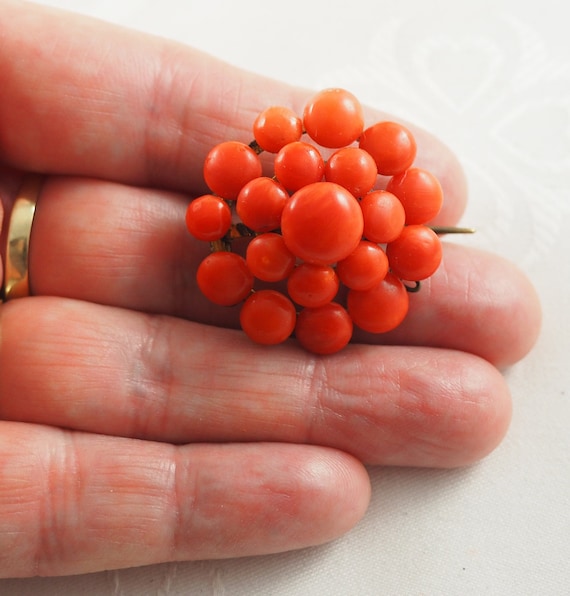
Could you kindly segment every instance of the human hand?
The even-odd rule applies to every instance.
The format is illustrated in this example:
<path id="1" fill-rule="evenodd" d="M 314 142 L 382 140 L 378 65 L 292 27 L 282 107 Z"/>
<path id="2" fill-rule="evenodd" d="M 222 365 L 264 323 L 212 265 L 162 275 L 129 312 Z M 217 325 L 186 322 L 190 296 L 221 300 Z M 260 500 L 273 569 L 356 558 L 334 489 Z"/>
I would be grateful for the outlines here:
<path id="1" fill-rule="evenodd" d="M 3 1 L 0 22 L 3 32 L 0 56 L 0 195 L 8 212 L 26 172 L 45 172 L 30 245 L 30 274 L 33 297 L 10 301 L 0 307 L 0 576 L 72 574 L 165 561 L 268 553 L 320 543 L 346 532 L 365 513 L 370 487 L 363 464 L 449 467 L 469 464 L 493 450 L 505 433 L 510 415 L 510 397 L 498 369 L 519 360 L 535 342 L 540 316 L 536 297 L 527 280 L 510 264 L 491 254 L 448 243 L 440 272 L 424 284 L 405 323 L 395 332 L 375 338 L 362 334 L 341 353 L 325 359 L 309 355 L 292 342 L 269 350 L 252 344 L 236 327 L 236 310 L 211 307 L 196 289 L 193 272 L 207 249 L 190 238 L 183 223 L 188 198 L 203 192 L 201 169 L 204 155 L 217 141 L 234 138 L 249 141 L 252 117 L 270 103 L 289 105 L 299 112 L 309 93 L 232 69 L 188 48 L 84 19 Z M 434 138 L 414 128 L 424 165 L 437 174 L 445 188 L 446 204 L 436 223 L 452 225 L 460 218 L 466 199 L 464 180 L 455 158 Z"/>

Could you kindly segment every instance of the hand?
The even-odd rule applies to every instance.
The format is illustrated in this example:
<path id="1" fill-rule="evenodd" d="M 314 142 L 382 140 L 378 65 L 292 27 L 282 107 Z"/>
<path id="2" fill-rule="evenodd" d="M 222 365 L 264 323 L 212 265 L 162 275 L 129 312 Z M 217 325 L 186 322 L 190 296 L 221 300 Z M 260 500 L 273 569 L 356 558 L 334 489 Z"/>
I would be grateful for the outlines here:
<path id="1" fill-rule="evenodd" d="M 519 360 L 533 345 L 541 322 L 537 298 L 528 281 L 509 262 L 472 248 L 447 244 L 442 269 L 424 285 L 404 326 L 383 337 L 364 336 L 334 357 L 319 358 L 304 352 L 293 342 L 269 350 L 252 344 L 236 327 L 236 310 L 210 307 L 195 286 L 194 273 L 207 248 L 192 240 L 184 227 L 184 214 L 189 198 L 203 192 L 201 169 L 205 153 L 221 139 L 251 140 L 249 128 L 256 113 L 271 104 L 289 105 L 299 112 L 310 93 L 239 71 L 188 48 L 70 15 L 5 1 L 1 3 L 0 101 L 0 195 L 7 214 L 26 171 L 46 174 L 36 213 L 30 247 L 30 279 L 34 296 L 10 301 L 0 307 L 0 576 L 60 575 L 178 560 L 250 555 L 304 547 L 332 539 L 350 529 L 364 514 L 371 490 L 363 464 L 449 467 L 469 464 L 489 453 L 504 436 L 510 417 L 509 391 L 498 369 Z M 455 157 L 433 137 L 414 128 L 424 165 L 440 176 L 447 200 L 437 223 L 455 225 L 466 204 L 465 182 Z"/>

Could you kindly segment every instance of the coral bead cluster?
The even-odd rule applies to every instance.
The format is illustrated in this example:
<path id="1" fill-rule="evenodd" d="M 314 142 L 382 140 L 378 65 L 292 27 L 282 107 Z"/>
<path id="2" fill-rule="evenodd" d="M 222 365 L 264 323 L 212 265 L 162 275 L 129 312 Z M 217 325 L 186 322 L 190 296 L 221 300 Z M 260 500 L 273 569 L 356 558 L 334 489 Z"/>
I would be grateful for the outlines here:
<path id="1" fill-rule="evenodd" d="M 443 194 L 437 178 L 427 170 L 415 167 L 416 141 L 409 130 L 397 122 L 381 121 L 366 127 L 360 102 L 344 89 L 325 89 L 308 101 L 301 117 L 285 106 L 272 106 L 260 113 L 253 123 L 253 143 L 226 141 L 215 146 L 206 157 L 202 173 L 211 193 L 194 199 L 189 205 L 185 218 L 189 232 L 197 239 L 211 243 L 212 251 L 197 268 L 197 282 L 201 291 L 213 303 L 224 306 L 241 305 L 240 326 L 253 341 L 266 345 L 279 344 L 293 335 L 306 350 L 322 355 L 339 351 L 351 340 L 354 325 L 370 333 L 384 333 L 400 325 L 408 312 L 411 283 L 431 277 L 440 264 L 442 253 L 439 236 L 426 224 L 436 216 L 442 206 Z M 264 175 L 260 153 L 272 155 L 272 176 Z M 232 243 L 238 236 L 250 239 L 244 254 L 233 250 Z M 382 189 L 378 188 L 379 175 L 389 179 Z"/>

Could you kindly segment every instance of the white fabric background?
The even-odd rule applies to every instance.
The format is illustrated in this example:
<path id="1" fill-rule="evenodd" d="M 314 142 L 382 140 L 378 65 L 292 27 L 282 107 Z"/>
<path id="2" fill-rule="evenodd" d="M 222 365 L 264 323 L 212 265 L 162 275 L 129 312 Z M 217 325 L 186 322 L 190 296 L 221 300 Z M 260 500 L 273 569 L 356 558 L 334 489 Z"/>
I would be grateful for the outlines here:
<path id="1" fill-rule="evenodd" d="M 484 462 L 468 470 L 370 469 L 374 493 L 367 517 L 351 534 L 329 545 L 305 551 L 260 558 L 165 565 L 67 578 L 0 581 L 0 594 L 13 595 L 262 595 L 570 595 L 570 316 L 568 306 L 570 290 L 570 42 L 565 1 L 498 0 L 473 2 L 406 0 L 284 0 L 276 3 L 269 0 L 49 0 L 45 3 L 79 11 L 186 42 L 250 70 L 316 89 L 331 85 L 348 87 L 364 102 L 390 110 L 437 133 L 460 155 L 468 174 L 472 200 L 463 221 L 479 230 L 469 242 L 491 249 L 516 261 L 538 286 L 544 309 L 544 329 L 535 351 L 506 373 L 515 403 L 513 423 L 505 443 Z"/>

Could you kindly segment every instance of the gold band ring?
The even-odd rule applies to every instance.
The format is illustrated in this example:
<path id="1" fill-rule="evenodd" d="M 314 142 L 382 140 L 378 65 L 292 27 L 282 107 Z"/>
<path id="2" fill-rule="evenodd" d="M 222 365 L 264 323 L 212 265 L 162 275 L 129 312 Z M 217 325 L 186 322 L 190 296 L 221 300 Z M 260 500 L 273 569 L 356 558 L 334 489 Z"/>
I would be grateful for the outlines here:
<path id="1" fill-rule="evenodd" d="M 28 272 L 29 262 L 29 245 L 36 205 L 44 178 L 39 175 L 30 175 L 25 178 L 19 191 L 11 213 L 7 236 L 3 297 L 5 301 L 30 295 L 30 288 Z"/>

